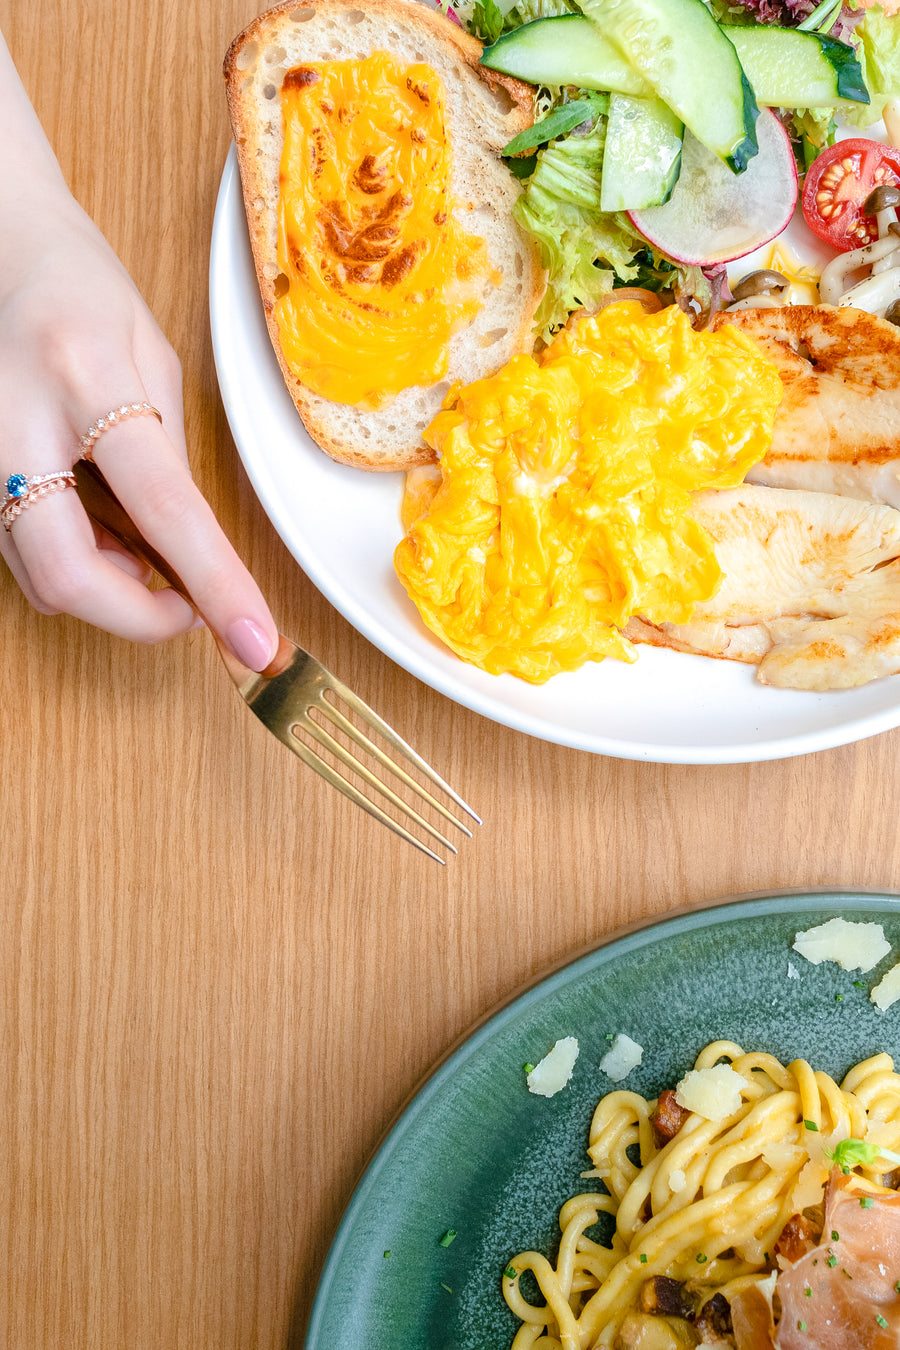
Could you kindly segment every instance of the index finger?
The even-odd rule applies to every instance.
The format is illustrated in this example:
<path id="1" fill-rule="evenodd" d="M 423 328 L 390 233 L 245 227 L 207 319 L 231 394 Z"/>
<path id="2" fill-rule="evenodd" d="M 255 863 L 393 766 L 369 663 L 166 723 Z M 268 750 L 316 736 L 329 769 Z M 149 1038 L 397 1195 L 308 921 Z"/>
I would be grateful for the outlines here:
<path id="1" fill-rule="evenodd" d="M 209 504 L 194 483 L 189 470 L 163 425 L 151 416 L 135 416 L 110 427 L 96 441 L 92 453 L 95 462 L 145 538 L 174 567 L 206 622 L 220 634 L 237 657 L 253 669 L 263 669 L 277 647 L 277 630 L 260 591 L 221 528 Z"/>

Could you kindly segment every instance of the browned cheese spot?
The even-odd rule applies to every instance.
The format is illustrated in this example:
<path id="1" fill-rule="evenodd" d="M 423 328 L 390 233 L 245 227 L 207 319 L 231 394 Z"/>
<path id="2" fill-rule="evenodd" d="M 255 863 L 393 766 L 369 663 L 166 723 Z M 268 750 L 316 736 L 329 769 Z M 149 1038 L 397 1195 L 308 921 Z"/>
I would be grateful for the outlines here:
<path id="1" fill-rule="evenodd" d="M 319 72 L 303 66 L 299 66 L 287 71 L 283 81 L 283 90 L 288 91 L 303 91 L 318 83 L 322 77 Z"/>
<path id="2" fill-rule="evenodd" d="M 387 262 L 382 269 L 382 282 L 385 287 L 392 288 L 405 278 L 413 269 L 420 246 L 415 240 Z"/>

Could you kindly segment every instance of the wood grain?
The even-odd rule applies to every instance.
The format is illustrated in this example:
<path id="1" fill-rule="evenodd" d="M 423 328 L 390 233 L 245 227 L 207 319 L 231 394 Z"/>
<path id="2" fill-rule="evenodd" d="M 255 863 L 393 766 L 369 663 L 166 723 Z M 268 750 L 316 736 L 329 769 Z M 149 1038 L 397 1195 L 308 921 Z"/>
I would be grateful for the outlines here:
<path id="1" fill-rule="evenodd" d="M 189 443 L 195 474 L 285 626 L 381 711 L 485 814 L 486 824 L 445 870 L 412 853 L 297 764 L 243 711 L 202 632 L 155 650 L 133 647 L 72 621 L 32 613 L 8 576 L 1 582 L 4 874 L 0 920 L 0 1185 L 0 1344 L 17 1349 L 262 1350 L 301 1345 L 304 1318 L 339 1213 L 380 1134 L 427 1069 L 470 1024 L 528 979 L 626 922 L 730 893 L 784 887 L 900 885 L 896 808 L 900 733 L 782 763 L 716 768 L 667 767 L 606 760 L 531 740 L 453 705 L 390 663 L 333 612 L 289 558 L 244 479 L 218 400 L 208 329 L 205 271 L 214 203 L 228 138 L 219 62 L 230 39 L 257 11 L 238 0 L 174 8 L 157 0 L 0 0 L 0 24 L 73 188 L 124 259 L 183 359 Z"/>

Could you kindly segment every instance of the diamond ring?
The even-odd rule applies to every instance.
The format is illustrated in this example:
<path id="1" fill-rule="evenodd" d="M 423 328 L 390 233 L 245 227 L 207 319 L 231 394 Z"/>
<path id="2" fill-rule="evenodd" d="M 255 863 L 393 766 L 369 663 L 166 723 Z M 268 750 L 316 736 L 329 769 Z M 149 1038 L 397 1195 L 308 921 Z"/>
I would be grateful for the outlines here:
<path id="1" fill-rule="evenodd" d="M 124 404 L 117 408 L 113 409 L 94 421 L 80 439 L 81 456 L 85 459 L 93 462 L 93 447 L 104 433 L 128 418 L 135 416 L 152 415 L 162 424 L 162 414 L 146 400 Z"/>

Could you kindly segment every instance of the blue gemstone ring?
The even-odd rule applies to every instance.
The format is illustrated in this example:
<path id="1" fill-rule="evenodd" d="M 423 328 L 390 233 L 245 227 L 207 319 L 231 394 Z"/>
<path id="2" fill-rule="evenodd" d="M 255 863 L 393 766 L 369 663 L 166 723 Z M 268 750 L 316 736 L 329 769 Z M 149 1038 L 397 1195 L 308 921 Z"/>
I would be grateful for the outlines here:
<path id="1" fill-rule="evenodd" d="M 11 527 L 13 521 L 34 502 L 51 493 L 75 486 L 75 474 L 70 470 L 60 470 L 52 473 L 30 477 L 20 473 L 13 473 L 7 479 L 5 485 L 5 494 L 0 505 L 0 518 L 7 532 Z"/>

